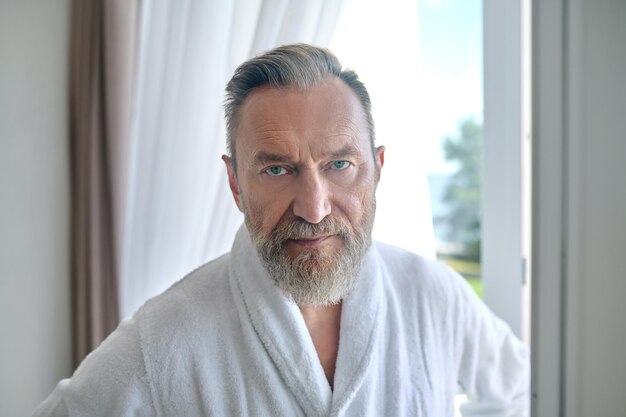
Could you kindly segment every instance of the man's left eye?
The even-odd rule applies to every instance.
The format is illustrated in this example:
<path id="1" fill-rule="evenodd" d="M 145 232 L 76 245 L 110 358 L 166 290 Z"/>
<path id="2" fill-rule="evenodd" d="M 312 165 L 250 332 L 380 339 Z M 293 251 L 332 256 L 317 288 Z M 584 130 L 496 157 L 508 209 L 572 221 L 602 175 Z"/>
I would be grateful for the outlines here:
<path id="1" fill-rule="evenodd" d="M 331 166 L 333 168 L 331 169 L 340 170 L 346 169 L 349 166 L 349 162 L 345 160 L 337 160 L 339 161 L 334 161 Z"/>
<path id="2" fill-rule="evenodd" d="M 287 173 L 286 169 L 280 166 L 272 166 L 264 170 L 266 173 L 271 176 L 281 176 L 286 174 Z"/>

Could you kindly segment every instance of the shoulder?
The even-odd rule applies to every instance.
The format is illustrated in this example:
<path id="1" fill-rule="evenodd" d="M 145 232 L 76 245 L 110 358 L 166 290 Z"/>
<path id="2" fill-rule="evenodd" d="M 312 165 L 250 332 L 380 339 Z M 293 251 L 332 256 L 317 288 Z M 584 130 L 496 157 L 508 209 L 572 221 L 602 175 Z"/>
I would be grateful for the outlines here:
<path id="1" fill-rule="evenodd" d="M 376 241 L 373 245 L 373 251 L 386 283 L 406 290 L 413 289 L 423 292 L 440 293 L 453 293 L 459 290 L 459 286 L 464 287 L 464 279 L 457 273 L 441 262 L 424 257 L 398 247 Z"/>
<path id="2" fill-rule="evenodd" d="M 158 313 L 165 310 L 169 313 L 173 313 L 178 310 L 184 311 L 199 304 L 205 305 L 207 301 L 213 298 L 217 298 L 229 289 L 228 278 L 228 273 L 230 257 L 230 253 L 228 253 L 200 266 L 175 283 L 162 293 L 149 300 L 138 310 L 138 314 L 147 316 Z"/>
<path id="3" fill-rule="evenodd" d="M 95 416 L 120 415 L 120 410 L 124 410 L 129 415 L 139 416 L 154 415 L 153 403 L 138 337 L 136 323 L 132 318 L 121 322 L 117 329 L 102 342 L 99 347 L 88 355 L 82 362 L 71 378 L 60 381 L 52 393 L 35 411 L 34 416 L 41 417 L 86 415 Z"/>
<path id="4" fill-rule="evenodd" d="M 152 390 L 163 372 L 167 377 L 173 378 L 176 361 L 203 342 L 201 335 L 207 336 L 218 326 L 229 326 L 228 317 L 234 317 L 228 276 L 229 264 L 229 255 L 227 254 L 196 269 L 164 292 L 145 303 L 132 317 L 121 322 L 117 329 L 95 350 L 86 357 L 70 380 L 61 381 L 51 396 L 40 406 L 35 416 L 66 415 L 68 411 L 73 415 L 119 415 L 120 410 L 128 411 L 128 415 L 154 415 L 155 406 L 153 402 Z"/>
<path id="5" fill-rule="evenodd" d="M 212 323 L 218 323 L 232 312 L 233 307 L 229 277 L 230 254 L 228 253 L 197 268 L 161 294 L 147 301 L 138 311 L 135 315 L 139 326 L 140 337 L 149 343 L 152 339 L 167 340 L 168 336 L 174 336 L 183 332 L 193 332 L 200 326 L 208 326 Z"/>
<path id="6" fill-rule="evenodd" d="M 137 335 L 144 363 L 146 378 L 158 393 L 175 381 L 182 386 L 190 382 L 185 379 L 193 373 L 194 367 L 210 358 L 216 358 L 223 343 L 222 335 L 226 333 L 231 335 L 237 332 L 239 319 L 237 307 L 234 302 L 229 278 L 230 262 L 230 254 L 226 254 L 196 269 L 160 295 L 146 302 L 134 316 L 137 327 Z"/>

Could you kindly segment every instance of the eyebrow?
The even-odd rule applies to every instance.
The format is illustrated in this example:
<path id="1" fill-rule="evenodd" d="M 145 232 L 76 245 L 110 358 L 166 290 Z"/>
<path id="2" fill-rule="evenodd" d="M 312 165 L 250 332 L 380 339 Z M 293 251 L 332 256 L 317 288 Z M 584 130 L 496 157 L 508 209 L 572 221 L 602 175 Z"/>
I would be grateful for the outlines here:
<path id="1" fill-rule="evenodd" d="M 255 155 L 254 160 L 253 158 L 252 164 L 255 166 L 263 165 L 273 163 L 287 163 L 291 161 L 287 156 L 275 153 L 266 152 L 262 151 Z"/>
<path id="2" fill-rule="evenodd" d="M 283 154 L 262 151 L 256 154 L 252 162 L 253 166 L 257 166 L 275 163 L 291 163 L 292 159 Z M 348 144 L 337 150 L 322 155 L 325 157 L 329 157 L 333 159 L 348 157 L 360 157 L 360 151 L 354 144 Z"/>
<path id="3" fill-rule="evenodd" d="M 348 144 L 337 150 L 332 152 L 327 155 L 331 157 L 332 158 L 340 158 L 348 156 L 356 157 L 360 157 L 361 153 L 359 148 L 352 144 Z"/>

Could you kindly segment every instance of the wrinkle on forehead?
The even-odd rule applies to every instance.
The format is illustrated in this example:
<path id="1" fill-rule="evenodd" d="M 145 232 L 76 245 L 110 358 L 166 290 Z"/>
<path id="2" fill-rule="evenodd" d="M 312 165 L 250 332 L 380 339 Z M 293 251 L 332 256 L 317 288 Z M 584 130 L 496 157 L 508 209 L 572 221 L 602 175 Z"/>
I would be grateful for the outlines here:
<path id="1" fill-rule="evenodd" d="M 237 150 L 240 159 L 254 160 L 254 156 L 262 152 L 290 155 L 295 159 L 306 159 L 306 155 L 321 155 L 320 151 L 328 147 L 339 148 L 347 142 L 364 151 L 370 145 L 369 130 L 363 109 L 354 92 L 337 80 L 337 85 L 333 86 L 334 81 L 329 80 L 329 84 L 323 84 L 310 90 L 298 91 L 291 89 L 260 89 L 252 92 L 243 105 L 241 114 L 242 118 L 237 130 L 239 138 L 236 143 L 237 148 L 245 143 L 248 150 L 246 157 Z"/>
<path id="2" fill-rule="evenodd" d="M 276 138 L 258 139 L 254 144 L 249 155 L 250 161 L 256 161 L 259 155 L 266 154 L 276 155 L 275 160 L 290 160 L 293 162 L 311 157 L 315 159 L 333 156 L 348 155 L 355 156 L 364 152 L 358 145 L 358 140 L 350 135 L 336 134 L 323 137 L 317 144 L 312 144 L 307 141 L 295 140 L 287 138 Z"/>
<path id="3" fill-rule="evenodd" d="M 347 117 L 343 117 L 338 119 L 335 124 L 310 128 L 305 130 L 311 132 L 320 132 L 331 131 L 328 133 L 336 132 L 335 134 L 331 134 L 327 136 L 346 136 L 355 137 L 362 133 L 354 118 Z M 276 133 L 292 133 L 305 131 L 304 129 L 294 126 L 286 129 L 284 121 L 280 123 L 271 121 L 263 120 L 255 130 L 259 139 L 270 138 L 277 137 Z"/>

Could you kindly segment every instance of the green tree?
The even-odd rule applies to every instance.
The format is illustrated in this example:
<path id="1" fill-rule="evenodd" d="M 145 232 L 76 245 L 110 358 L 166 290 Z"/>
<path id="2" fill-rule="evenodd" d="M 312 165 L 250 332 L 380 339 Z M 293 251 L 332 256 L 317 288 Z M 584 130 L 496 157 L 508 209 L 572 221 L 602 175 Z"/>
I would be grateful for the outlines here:
<path id="1" fill-rule="evenodd" d="M 459 135 L 452 137 L 446 137 L 443 142 L 443 148 L 445 159 L 458 164 L 458 169 L 449 179 L 444 192 L 443 200 L 448 203 L 450 210 L 443 218 L 439 219 L 447 224 L 448 238 L 450 242 L 460 243 L 463 249 L 462 256 L 475 261 L 480 261 L 481 221 L 482 156 L 483 126 L 472 119 L 467 119 L 460 124 Z"/>

